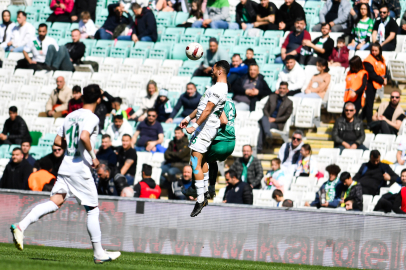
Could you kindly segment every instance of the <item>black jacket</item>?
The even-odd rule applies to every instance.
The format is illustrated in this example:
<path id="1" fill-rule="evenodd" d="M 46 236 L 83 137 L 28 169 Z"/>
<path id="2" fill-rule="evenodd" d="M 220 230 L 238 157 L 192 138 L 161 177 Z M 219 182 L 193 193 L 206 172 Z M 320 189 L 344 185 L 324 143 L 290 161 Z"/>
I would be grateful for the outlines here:
<path id="1" fill-rule="evenodd" d="M 60 157 L 58 158 L 53 155 L 53 153 L 51 153 L 46 156 L 43 158 L 48 158 L 52 161 L 53 165 L 53 167 L 51 173 L 55 176 L 59 175 L 58 174 L 59 168 L 63 160 L 64 156 L 64 154 Z M 39 164 L 39 160 L 37 160 L 34 166 L 34 169 L 35 167 L 38 171 L 40 169 Z"/>
<path id="2" fill-rule="evenodd" d="M 400 192 L 396 194 L 388 193 L 387 193 L 383 195 L 382 196 L 376 205 L 373 211 L 376 211 L 388 213 L 394 212 L 397 214 L 406 214 L 405 212 L 401 210 L 402 201 L 402 197 Z"/>
<path id="3" fill-rule="evenodd" d="M 122 16 L 125 14 L 120 15 L 119 17 L 115 12 L 115 8 L 119 6 L 118 2 L 115 4 L 111 4 L 108 6 L 108 10 L 109 14 L 102 27 L 103 28 L 113 33 L 116 27 L 122 24 L 126 24 L 129 25 L 133 23 L 133 20 L 130 14 L 126 13 L 126 16 Z"/>
<path id="4" fill-rule="evenodd" d="M 356 210 L 363 211 L 363 189 L 359 182 L 357 184 L 352 187 L 349 193 L 349 195 L 345 200 L 345 202 L 352 200 L 353 202 L 353 210 Z"/>
<path id="5" fill-rule="evenodd" d="M 249 97 L 250 99 L 250 111 L 255 111 L 256 102 L 261 100 L 263 97 L 268 96 L 272 94 L 271 90 L 265 80 L 263 75 L 259 73 L 257 83 L 255 87 L 259 90 L 259 92 L 258 96 L 253 97 Z M 243 86 L 243 82 L 248 79 L 250 79 L 249 74 L 247 74 L 236 80 L 232 86 L 230 92 L 234 93 L 234 96 L 239 95 L 245 95 L 245 90 Z"/>
<path id="6" fill-rule="evenodd" d="M 357 138 L 355 142 L 357 145 L 361 145 L 364 142 L 365 138 L 365 134 L 363 126 L 363 123 L 361 119 L 357 117 L 354 117 L 354 119 L 352 123 L 347 122 L 345 117 L 340 116 L 336 121 L 333 128 L 332 134 L 332 138 L 336 145 L 341 145 L 343 141 L 349 142 L 343 139 L 345 139 L 345 133 L 348 131 L 354 131 Z"/>
<path id="7" fill-rule="evenodd" d="M 7 135 L 7 139 L 14 143 L 14 140 L 21 140 L 26 139 L 30 141 L 31 143 L 31 137 L 27 126 L 23 118 L 19 116 L 18 115 L 14 121 L 12 121 L 9 117 L 6 121 L 4 125 L 2 134 L 3 134 Z"/>
<path id="8" fill-rule="evenodd" d="M 291 115 L 293 111 L 293 103 L 287 96 L 283 96 L 285 97 L 282 97 L 282 104 L 281 102 L 279 109 L 278 107 L 277 115 L 275 119 L 275 123 L 279 126 L 278 127 L 279 130 L 283 130 L 284 127 L 286 122 L 289 118 Z M 263 109 L 263 112 L 264 116 L 268 117 L 269 119 L 276 109 L 279 96 L 280 95 L 270 95 L 268 100 L 265 105 Z"/>
<path id="9" fill-rule="evenodd" d="M 65 45 L 69 53 L 70 58 L 72 59 L 72 63 L 75 64 L 81 64 L 81 58 L 84 56 L 86 47 L 84 43 L 83 42 L 79 42 L 73 43 L 75 42 L 71 42 L 66 44 Z"/>
<path id="10" fill-rule="evenodd" d="M 381 187 L 386 186 L 386 182 L 383 177 L 383 173 L 388 173 L 391 178 L 389 186 L 395 182 L 399 176 L 394 172 L 388 164 L 380 163 L 376 166 L 375 166 L 369 162 L 362 165 L 359 170 L 353 178 L 356 181 L 361 184 L 362 188 L 362 193 L 365 195 L 372 195 L 374 196 L 380 193 L 379 192 Z"/>
<path id="11" fill-rule="evenodd" d="M 290 8 L 285 4 L 282 5 L 279 10 L 279 16 L 280 20 L 278 21 L 282 21 L 284 22 L 286 26 L 283 30 L 285 31 L 289 31 L 293 30 L 295 20 L 300 17 L 304 19 L 306 22 L 306 18 L 304 10 L 302 6 L 295 1 L 291 4 Z"/>
<path id="12" fill-rule="evenodd" d="M 144 182 L 152 189 L 153 189 L 157 186 L 156 185 L 155 181 L 151 178 L 146 178 L 141 181 Z M 141 193 L 141 186 L 138 182 L 134 187 L 134 197 L 140 197 Z"/>
<path id="13" fill-rule="evenodd" d="M 33 167 L 29 164 L 27 160 L 23 159 L 22 163 L 15 163 L 11 161 L 7 164 L 2 177 L 0 181 L 0 188 L 8 189 L 12 189 L 29 190 L 28 181 L 29 176 L 33 171 Z"/>
<path id="14" fill-rule="evenodd" d="M 176 140 L 175 136 L 172 141 L 170 141 L 167 149 L 164 154 L 165 159 L 166 163 L 170 163 L 172 167 L 176 167 L 182 171 L 184 166 L 185 166 L 189 163 L 190 155 L 190 150 L 188 146 L 189 142 L 187 137 L 185 134 L 180 140 Z"/>
<path id="15" fill-rule="evenodd" d="M 105 150 L 104 149 L 100 147 L 99 151 L 97 152 L 96 156 L 99 161 L 103 161 L 107 162 L 110 169 L 112 170 L 116 167 L 117 163 L 117 156 L 114 151 L 112 147 L 110 147 Z"/>
<path id="16" fill-rule="evenodd" d="M 234 186 L 230 184 L 226 187 L 226 192 L 225 196 L 227 203 L 244 204 L 253 204 L 253 194 L 251 186 L 248 183 L 240 181 L 235 185 Z"/>
<path id="17" fill-rule="evenodd" d="M 96 106 L 95 115 L 98 116 L 99 120 L 99 134 L 104 128 L 104 126 L 106 115 L 107 114 L 111 112 L 112 108 L 111 104 L 114 98 L 114 97 L 109 94 L 108 92 L 104 91 L 102 96 L 102 100 L 101 103 Z"/>
<path id="18" fill-rule="evenodd" d="M 132 28 L 133 28 L 133 32 L 137 35 L 138 39 L 140 39 L 145 36 L 147 36 L 151 37 L 152 41 L 156 42 L 158 37 L 157 30 L 157 26 L 155 16 L 151 9 L 148 7 L 144 7 L 143 6 L 141 15 L 137 16 L 136 15 L 135 21 Z"/>
<path id="19" fill-rule="evenodd" d="M 71 13 L 71 16 L 75 16 L 74 15 L 78 17 L 78 20 L 80 20 L 80 16 L 83 11 L 87 11 L 90 13 L 91 17 L 91 18 L 95 23 L 96 17 L 96 12 L 97 0 L 75 0 L 74 6 Z"/>
<path id="20" fill-rule="evenodd" d="M 239 25 L 241 29 L 241 23 L 252 23 L 256 22 L 256 17 L 258 13 L 259 4 L 250 0 L 247 0 L 246 4 L 244 5 L 243 6 L 240 2 L 236 7 L 236 21 Z M 249 16 L 249 21 L 244 21 L 243 18 L 243 9 L 244 7 L 246 11 L 248 16 Z"/>
<path id="21" fill-rule="evenodd" d="M 371 88 L 375 89 L 372 83 L 374 81 L 380 84 L 383 84 L 384 82 L 384 78 L 381 78 L 383 77 L 377 75 L 373 67 L 370 63 L 366 62 L 363 62 L 365 69 L 368 73 L 368 88 L 369 88 L 373 87 Z"/>

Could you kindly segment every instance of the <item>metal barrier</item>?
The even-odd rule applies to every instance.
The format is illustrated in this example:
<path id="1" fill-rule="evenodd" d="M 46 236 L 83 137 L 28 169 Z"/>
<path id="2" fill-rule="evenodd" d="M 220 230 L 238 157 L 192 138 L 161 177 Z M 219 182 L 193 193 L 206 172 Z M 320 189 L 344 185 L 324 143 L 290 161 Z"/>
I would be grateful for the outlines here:
<path id="1" fill-rule="evenodd" d="M 193 206 L 190 202 L 138 199 L 100 196 L 99 201 L 103 248 L 133 252 L 169 254 L 274 262 L 376 269 L 406 269 L 406 242 L 401 233 L 406 223 L 403 215 L 345 212 L 328 210 L 306 209 L 288 209 L 257 207 L 240 205 L 212 204 L 205 208 L 196 219 L 189 216 Z M 25 231 L 25 244 L 78 248 L 92 248 L 86 227 L 86 213 L 83 207 L 77 204 L 75 199 L 68 199 L 60 210 L 43 218 Z M 12 242 L 9 225 L 19 221 L 36 205 L 49 199 L 49 193 L 0 190 L 0 242 Z"/>

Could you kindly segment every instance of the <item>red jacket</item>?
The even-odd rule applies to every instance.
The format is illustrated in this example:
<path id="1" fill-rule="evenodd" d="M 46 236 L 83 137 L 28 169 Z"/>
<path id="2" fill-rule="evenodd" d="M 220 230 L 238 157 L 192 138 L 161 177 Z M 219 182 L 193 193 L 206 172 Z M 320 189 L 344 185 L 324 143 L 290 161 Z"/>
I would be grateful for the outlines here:
<path id="1" fill-rule="evenodd" d="M 68 105 L 68 113 L 70 113 L 74 111 L 82 108 L 83 106 L 83 101 L 81 100 L 76 100 L 72 98 L 69 102 Z"/>
<path id="2" fill-rule="evenodd" d="M 346 45 L 339 50 L 336 48 L 334 48 L 332 53 L 328 59 L 328 61 L 334 60 L 332 61 L 334 62 L 338 62 L 340 63 L 342 67 L 347 68 L 349 65 L 349 51 Z"/>
<path id="3" fill-rule="evenodd" d="M 66 13 L 71 13 L 73 9 L 74 3 L 74 1 L 72 0 L 60 0 L 60 3 L 65 5 L 66 7 L 67 8 L 63 9 L 59 7 L 55 7 L 56 1 L 57 0 L 52 0 L 50 5 L 50 9 L 54 11 L 55 15 L 58 15 Z"/>
<path id="4" fill-rule="evenodd" d="M 305 30 L 303 30 L 303 37 L 301 41 L 300 39 L 300 45 L 295 49 L 298 55 L 299 54 L 300 54 L 302 46 L 301 43 L 304 40 L 311 40 L 311 37 L 309 32 Z M 283 44 L 282 43 L 282 48 L 288 49 L 287 48 L 289 43 L 291 42 L 290 37 L 295 38 L 295 32 L 293 31 L 292 30 L 286 38 Z"/>

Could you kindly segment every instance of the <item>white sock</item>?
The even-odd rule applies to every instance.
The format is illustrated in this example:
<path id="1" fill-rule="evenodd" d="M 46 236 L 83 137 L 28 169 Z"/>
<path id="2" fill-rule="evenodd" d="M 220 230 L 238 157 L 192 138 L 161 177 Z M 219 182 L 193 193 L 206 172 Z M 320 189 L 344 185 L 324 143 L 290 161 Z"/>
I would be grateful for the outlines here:
<path id="1" fill-rule="evenodd" d="M 96 207 L 91 210 L 88 210 L 88 207 L 85 207 L 87 212 L 87 227 L 93 247 L 94 251 L 94 255 L 98 258 L 100 258 L 104 256 L 105 252 L 102 247 L 101 244 L 101 232 L 99 218 L 99 209 L 100 208 Z"/>
<path id="2" fill-rule="evenodd" d="M 195 181 L 195 185 L 197 192 L 197 196 L 198 194 L 197 200 L 200 204 L 201 203 L 204 201 L 204 195 L 205 191 L 204 180 L 197 180 Z"/>
<path id="3" fill-rule="evenodd" d="M 37 221 L 43 216 L 47 214 L 52 213 L 58 210 L 58 206 L 53 202 L 52 201 L 48 201 L 48 202 L 40 204 L 34 207 L 30 212 L 23 220 L 19 222 L 19 226 L 22 231 L 25 231 L 28 226 L 33 223 Z"/>
<path id="4" fill-rule="evenodd" d="M 209 174 L 208 172 L 206 173 L 204 173 L 204 177 L 203 182 L 204 180 L 204 186 L 205 192 L 208 191 Z"/>

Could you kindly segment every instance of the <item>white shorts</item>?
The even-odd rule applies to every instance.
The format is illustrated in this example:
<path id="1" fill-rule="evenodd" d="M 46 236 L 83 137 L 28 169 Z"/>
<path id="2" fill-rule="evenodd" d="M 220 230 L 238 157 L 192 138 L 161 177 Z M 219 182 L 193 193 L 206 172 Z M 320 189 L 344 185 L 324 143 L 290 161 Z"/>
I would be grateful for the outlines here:
<path id="1" fill-rule="evenodd" d="M 84 178 L 79 175 L 72 175 L 68 176 L 62 175 L 58 175 L 54 186 L 51 192 L 51 196 L 57 194 L 61 194 L 66 193 L 65 200 L 70 197 L 76 197 L 77 201 L 81 205 L 92 207 L 98 207 L 98 195 L 96 186 L 93 178 Z"/>
<path id="2" fill-rule="evenodd" d="M 206 153 L 212 142 L 217 135 L 218 129 L 219 128 L 211 128 L 206 126 L 200 131 L 196 131 L 190 139 L 189 148 L 199 153 Z"/>

